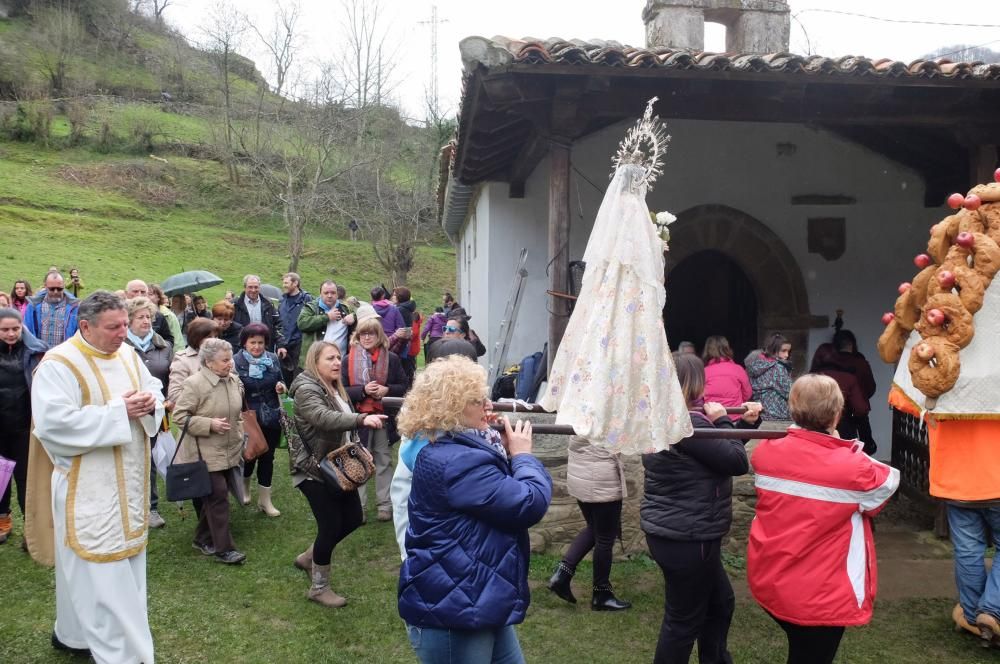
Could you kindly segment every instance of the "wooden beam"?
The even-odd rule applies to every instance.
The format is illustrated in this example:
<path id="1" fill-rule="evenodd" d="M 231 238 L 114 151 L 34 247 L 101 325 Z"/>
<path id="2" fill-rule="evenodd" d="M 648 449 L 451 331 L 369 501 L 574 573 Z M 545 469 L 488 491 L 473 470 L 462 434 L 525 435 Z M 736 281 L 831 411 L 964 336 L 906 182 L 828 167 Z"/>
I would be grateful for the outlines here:
<path id="1" fill-rule="evenodd" d="M 509 193 L 510 198 L 523 198 L 525 194 L 525 182 L 541 161 L 549 151 L 548 142 L 541 137 L 536 131 L 526 143 L 513 162 L 509 180 L 510 184 Z"/>
<path id="2" fill-rule="evenodd" d="M 568 291 L 570 206 L 571 144 L 567 142 L 552 141 L 549 146 L 549 184 L 548 255 L 549 290 L 559 292 Z M 568 321 L 569 311 L 568 302 L 564 299 L 550 296 L 548 300 L 549 313 L 548 330 L 548 369 L 550 370 Z"/>
<path id="3" fill-rule="evenodd" d="M 980 144 L 970 148 L 972 185 L 994 182 L 994 173 L 998 165 L 998 152 L 996 144 Z"/>

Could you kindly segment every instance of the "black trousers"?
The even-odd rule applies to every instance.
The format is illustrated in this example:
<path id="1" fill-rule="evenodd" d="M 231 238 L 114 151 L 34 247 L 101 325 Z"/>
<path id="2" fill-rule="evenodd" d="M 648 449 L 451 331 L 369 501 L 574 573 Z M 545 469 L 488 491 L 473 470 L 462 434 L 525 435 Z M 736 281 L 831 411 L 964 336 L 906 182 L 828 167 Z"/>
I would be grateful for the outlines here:
<path id="1" fill-rule="evenodd" d="M 279 362 L 283 377 L 283 381 L 286 386 L 290 386 L 293 379 L 297 376 L 300 371 L 299 366 L 299 360 L 302 344 L 301 339 L 297 342 L 286 346 L 286 356 Z"/>
<path id="2" fill-rule="evenodd" d="M 647 542 L 652 556 L 662 571 L 665 581 L 665 609 L 653 664 L 687 664 L 696 640 L 700 664 L 732 664 L 733 660 L 727 648 L 727 639 L 735 603 L 732 587 L 721 562 L 721 540 L 701 541 L 677 541 L 646 534 Z"/>
<path id="3" fill-rule="evenodd" d="M 311 480 L 305 480 L 297 486 L 305 496 L 313 513 L 318 529 L 313 548 L 313 560 L 316 565 L 329 565 L 335 546 L 361 525 L 363 517 L 359 494 L 356 490 L 342 494 L 335 494 L 322 482 Z"/>
<path id="4" fill-rule="evenodd" d="M 407 380 L 406 385 L 407 389 L 412 386 L 416 369 L 416 359 L 413 357 L 408 357 L 404 358 L 401 358 L 401 365 Z"/>
<path id="5" fill-rule="evenodd" d="M 785 632 L 789 643 L 789 650 L 787 664 L 832 664 L 836 655 L 841 640 L 845 630 L 844 626 L 804 626 L 791 623 L 772 617 Z"/>
<path id="6" fill-rule="evenodd" d="M 562 562 L 574 571 L 581 560 L 593 549 L 593 584 L 595 588 L 610 585 L 610 574 L 613 556 L 613 545 L 620 532 L 622 500 L 603 503 L 586 503 L 577 501 L 587 525 L 575 538 L 566 553 Z"/>
<path id="7" fill-rule="evenodd" d="M 11 481 L 0 499 L 0 514 L 9 514 L 13 487 L 16 482 L 17 500 L 23 517 L 25 506 L 26 485 L 29 443 L 29 428 L 15 428 L 14 429 L 0 430 L 0 455 L 15 462 Z"/>
<path id="8" fill-rule="evenodd" d="M 244 478 L 251 478 L 256 466 L 258 483 L 262 487 L 271 487 L 273 476 L 273 464 L 275 452 L 279 444 L 282 432 L 280 427 L 272 428 L 261 426 L 262 432 L 268 445 L 268 450 L 258 458 L 244 463 L 244 469 L 243 474 Z"/>

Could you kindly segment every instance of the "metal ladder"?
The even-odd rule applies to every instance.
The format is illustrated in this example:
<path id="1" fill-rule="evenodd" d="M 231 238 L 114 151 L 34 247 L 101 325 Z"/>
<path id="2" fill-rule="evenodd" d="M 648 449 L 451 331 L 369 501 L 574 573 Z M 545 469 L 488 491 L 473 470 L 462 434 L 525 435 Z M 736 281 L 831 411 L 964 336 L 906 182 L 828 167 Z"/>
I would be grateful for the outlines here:
<path id="1" fill-rule="evenodd" d="M 514 276 L 504 315 L 499 328 L 498 339 L 494 346 L 489 369 L 489 384 L 490 390 L 504 369 L 510 342 L 518 313 L 528 273 L 525 267 L 528 252 L 526 248 L 522 248 L 516 263 Z"/>

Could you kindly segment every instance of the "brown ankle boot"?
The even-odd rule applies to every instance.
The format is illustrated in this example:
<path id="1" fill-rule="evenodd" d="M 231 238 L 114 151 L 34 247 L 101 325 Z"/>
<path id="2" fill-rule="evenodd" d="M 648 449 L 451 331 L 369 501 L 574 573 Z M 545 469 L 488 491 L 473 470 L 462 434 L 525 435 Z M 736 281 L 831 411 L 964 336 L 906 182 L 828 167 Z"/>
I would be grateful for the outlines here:
<path id="1" fill-rule="evenodd" d="M 329 584 L 330 565 L 326 565 L 320 566 L 313 563 L 312 568 L 312 584 L 310 588 L 307 592 L 307 598 L 325 607 L 334 608 L 342 607 L 346 605 L 346 599 L 332 591 Z"/>
<path id="2" fill-rule="evenodd" d="M 980 636 L 983 640 L 984 647 L 988 647 L 991 643 L 995 645 L 1000 641 L 1000 623 L 995 616 L 985 613 L 979 613 L 976 618 L 976 626 L 979 630 Z"/>
<path id="3" fill-rule="evenodd" d="M 294 566 L 310 575 L 312 571 L 313 557 L 313 544 L 310 544 L 307 549 L 296 557 L 294 561 Z"/>

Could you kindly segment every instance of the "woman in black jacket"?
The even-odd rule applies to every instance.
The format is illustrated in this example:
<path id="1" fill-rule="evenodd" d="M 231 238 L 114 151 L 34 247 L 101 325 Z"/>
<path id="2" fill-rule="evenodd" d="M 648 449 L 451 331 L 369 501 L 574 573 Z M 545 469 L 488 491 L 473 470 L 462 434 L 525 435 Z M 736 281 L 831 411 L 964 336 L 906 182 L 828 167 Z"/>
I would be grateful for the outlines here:
<path id="1" fill-rule="evenodd" d="M 666 584 L 664 616 L 654 659 L 655 664 L 687 664 L 694 642 L 698 640 L 699 660 L 702 664 L 733 663 L 726 642 L 734 606 L 733 591 L 721 561 L 721 540 L 729 531 L 732 519 L 732 477 L 748 473 L 749 464 L 743 440 L 686 438 L 664 452 L 642 455 L 645 470 L 644 493 L 640 508 L 640 520 L 652 556 L 660 567 Z M 721 404 L 703 401 L 705 379 L 703 362 L 694 354 L 675 355 L 676 368 L 694 428 L 732 429 L 734 425 Z M 739 425 L 753 427 L 759 422 L 760 404 L 749 404 Z"/>

